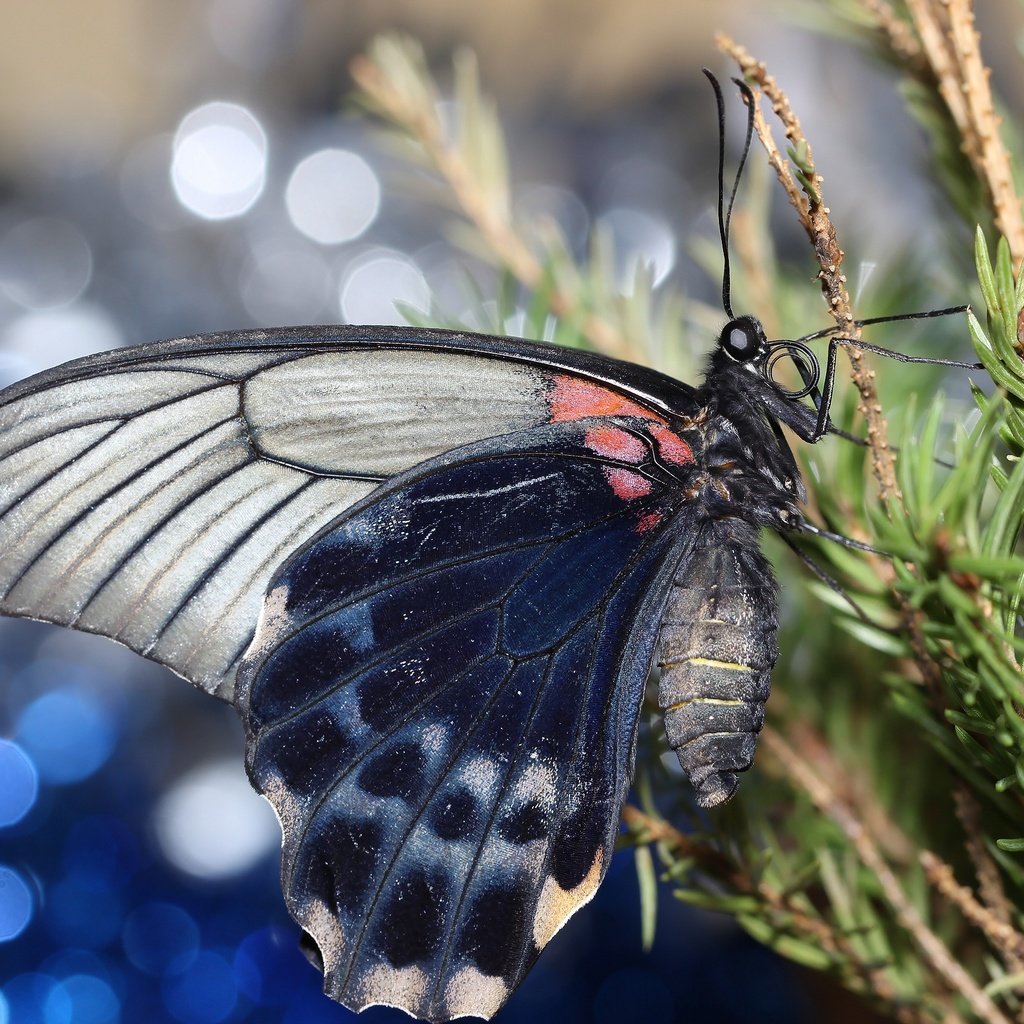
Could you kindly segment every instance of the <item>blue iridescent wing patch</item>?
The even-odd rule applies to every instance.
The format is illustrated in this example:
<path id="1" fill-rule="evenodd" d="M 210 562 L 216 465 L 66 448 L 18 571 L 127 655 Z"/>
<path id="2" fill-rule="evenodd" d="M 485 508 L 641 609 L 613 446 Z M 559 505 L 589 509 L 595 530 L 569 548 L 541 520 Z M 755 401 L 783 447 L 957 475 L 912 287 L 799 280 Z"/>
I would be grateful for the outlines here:
<path id="1" fill-rule="evenodd" d="M 632 767 L 638 714 L 670 573 L 686 549 L 685 508 L 674 476 L 653 457 L 658 448 L 650 421 L 612 418 L 563 422 L 479 442 L 415 466 L 353 507 L 300 550 L 271 581 L 261 623 L 238 678 L 238 704 L 247 728 L 247 763 L 252 783 L 276 806 L 284 831 L 282 878 L 287 904 L 318 950 L 328 995 L 355 1009 L 383 1002 L 435 1021 L 466 1014 L 489 1017 L 500 1008 L 551 936 L 596 890 L 608 866 Z"/>

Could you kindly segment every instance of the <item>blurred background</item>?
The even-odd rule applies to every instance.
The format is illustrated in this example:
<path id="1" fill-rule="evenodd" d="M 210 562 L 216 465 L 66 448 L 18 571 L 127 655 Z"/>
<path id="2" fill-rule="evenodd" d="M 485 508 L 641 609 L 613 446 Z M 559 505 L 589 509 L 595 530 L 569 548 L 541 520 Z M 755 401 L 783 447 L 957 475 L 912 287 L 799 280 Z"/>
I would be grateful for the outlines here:
<path id="1" fill-rule="evenodd" d="M 507 130 L 516 208 L 553 215 L 581 259 L 595 225 L 609 232 L 624 281 L 638 258 L 652 265 L 658 286 L 714 305 L 720 284 L 697 267 L 691 240 L 715 238 L 716 119 L 701 65 L 732 74 L 711 45 L 714 29 L 727 29 L 770 65 L 800 112 L 849 255 L 851 285 L 871 289 L 869 269 L 917 274 L 926 305 L 946 305 L 959 268 L 941 255 L 949 211 L 920 175 L 928 154 L 919 131 L 904 113 L 892 71 L 872 63 L 821 6 L 712 0 L 531 0 L 490 6 L 465 0 L 212 0 L 169 4 L 152 0 L 53 0 L 4 6 L 0 21 L 0 384 L 93 351 L 213 330 L 320 322 L 400 323 L 395 300 L 426 309 L 432 296 L 472 323 L 476 297 L 496 288 L 497 275 L 447 241 L 449 215 L 412 190 L 374 124 L 347 107 L 349 61 L 382 29 L 418 36 L 443 82 L 455 47 L 471 46 Z M 299 954 L 277 883 L 278 833 L 273 813 L 249 790 L 242 767 L 242 731 L 232 711 L 112 643 L 30 622 L 0 621 L 0 1024 L 108 1024 L 141 1022 L 333 1024 L 355 1018 L 319 995 L 320 977 Z M 622 854 L 597 898 L 555 939 L 501 1020 L 775 1022 L 870 1020 L 862 1006 L 748 940 L 730 920 L 702 915 L 663 898 L 654 952 L 643 954 L 633 858 Z M 978 11 L 1001 95 L 1020 97 L 1021 7 L 1007 1 Z M 780 209 L 776 242 L 784 257 L 806 262 L 809 294 L 816 294 L 804 243 Z M 372 1024 L 408 1018 L 377 1008 L 363 1018 Z"/>

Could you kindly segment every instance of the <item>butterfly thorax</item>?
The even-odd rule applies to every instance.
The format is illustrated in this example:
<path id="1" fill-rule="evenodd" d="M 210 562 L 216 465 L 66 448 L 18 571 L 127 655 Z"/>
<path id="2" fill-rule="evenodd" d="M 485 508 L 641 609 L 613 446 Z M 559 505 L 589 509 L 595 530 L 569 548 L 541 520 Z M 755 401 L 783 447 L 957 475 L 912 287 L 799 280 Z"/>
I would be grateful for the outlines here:
<path id="1" fill-rule="evenodd" d="M 784 529 L 797 527 L 802 520 L 798 500 L 803 497 L 803 486 L 793 458 L 780 434 L 775 431 L 763 412 L 741 401 L 725 402 L 719 395 L 702 393 L 705 401 L 699 412 L 684 423 L 683 432 L 694 439 L 695 462 L 687 486 L 687 497 L 694 501 L 703 520 L 739 519 L 761 527 Z"/>

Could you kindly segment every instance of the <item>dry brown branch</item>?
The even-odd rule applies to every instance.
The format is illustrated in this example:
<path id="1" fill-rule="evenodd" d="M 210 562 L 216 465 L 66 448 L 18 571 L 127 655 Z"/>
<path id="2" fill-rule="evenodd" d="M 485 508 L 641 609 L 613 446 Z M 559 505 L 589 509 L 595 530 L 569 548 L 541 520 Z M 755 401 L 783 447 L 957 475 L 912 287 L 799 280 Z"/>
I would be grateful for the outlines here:
<path id="1" fill-rule="evenodd" d="M 974 796 L 961 781 L 954 791 L 956 812 L 964 831 L 966 847 L 976 874 L 982 906 L 978 908 L 985 917 L 980 921 L 966 914 L 967 918 L 981 927 L 1000 954 L 1008 974 L 1018 974 L 1024 971 L 1024 937 L 1012 926 L 1013 908 L 1007 897 L 998 868 L 985 843 L 980 807 Z"/>
<path id="2" fill-rule="evenodd" d="M 1010 156 L 999 132 L 1000 119 L 996 113 L 990 83 L 991 71 L 984 63 L 980 50 L 980 38 L 975 28 L 972 0 L 907 0 L 907 7 L 929 66 L 961 139 L 961 148 L 970 161 L 989 198 L 996 229 L 1007 239 L 1015 268 L 1024 262 L 1024 216 L 1012 177 Z M 1018 348 L 1024 353 L 1024 318 L 1018 321 Z M 889 34 L 894 50 L 899 51 L 893 35 L 899 32 L 893 28 Z M 870 10 L 882 0 L 863 0 Z"/>
<path id="3" fill-rule="evenodd" d="M 957 881 L 951 867 L 928 850 L 923 850 L 918 856 L 928 881 L 950 902 L 959 908 L 966 920 L 983 932 L 994 948 L 998 950 L 1005 963 L 1009 958 L 1017 967 L 1008 973 L 1019 974 L 1024 950 L 1024 937 L 1009 924 L 999 920 L 989 909 L 981 904 L 969 887 L 960 885 Z"/>
<path id="4" fill-rule="evenodd" d="M 819 263 L 822 289 L 831 314 L 845 336 L 858 337 L 842 267 L 844 257 L 821 192 L 822 178 L 815 168 L 812 151 L 786 95 L 763 63 L 752 57 L 746 49 L 724 34 L 716 35 L 716 45 L 737 62 L 745 78 L 759 88 L 769 100 L 791 146 L 799 155 L 804 181 L 802 189 L 798 186 L 789 162 L 783 159 L 759 110 L 755 119 L 755 128 L 774 168 L 810 239 Z M 891 501 L 900 501 L 893 456 L 888 446 L 886 425 L 879 404 L 873 376 L 861 353 L 855 349 L 847 349 L 854 382 L 861 396 L 861 410 L 865 416 L 867 436 L 871 446 L 873 468 L 883 503 L 888 507 Z"/>
<path id="5" fill-rule="evenodd" d="M 762 881 L 756 881 L 712 847 L 696 842 L 666 821 L 652 817 L 633 805 L 623 807 L 623 820 L 636 835 L 639 842 L 664 843 L 681 857 L 692 859 L 697 867 L 738 894 L 756 896 L 779 920 L 779 925 L 797 936 L 815 943 L 827 952 L 839 954 L 852 969 L 852 974 L 860 979 L 865 991 L 871 992 L 891 1007 L 899 1007 L 894 1012 L 899 1024 L 923 1024 L 928 1019 L 914 1007 L 899 1005 L 900 1001 L 882 966 L 866 962 L 846 936 L 821 918 L 812 915 L 796 903 L 791 895 L 782 893 Z"/>
<path id="6" fill-rule="evenodd" d="M 861 861 L 877 879 L 882 894 L 901 925 L 916 943 L 925 962 L 955 991 L 965 999 L 979 1019 L 990 1024 L 1009 1024 L 1008 1020 L 988 995 L 980 988 L 934 931 L 930 929 L 908 896 L 866 829 L 852 809 L 841 801 L 813 768 L 774 730 L 766 728 L 763 734 L 763 743 L 783 765 L 793 782 L 808 795 L 814 804 L 835 822 L 852 845 Z"/>
<path id="7" fill-rule="evenodd" d="M 801 176 L 804 183 L 801 195 L 789 162 L 782 159 L 767 124 L 757 111 L 755 126 L 769 159 L 797 212 L 815 250 L 823 291 L 837 325 L 847 337 L 858 338 L 844 276 L 841 272 L 843 258 L 821 189 L 823 178 L 816 170 L 811 148 L 785 94 L 763 64 L 732 39 L 721 33 L 716 36 L 717 46 L 737 62 L 745 77 L 763 91 L 784 128 L 792 149 L 800 155 Z M 857 349 L 845 348 L 851 364 L 852 377 L 861 397 L 860 411 L 864 414 L 874 473 L 881 500 L 889 515 L 893 514 L 892 504 L 902 501 L 896 481 L 894 456 L 888 445 L 886 425 L 875 387 L 875 375 Z M 921 615 L 899 597 L 912 649 L 933 704 L 941 715 L 942 709 L 939 670 L 928 654 L 921 631 Z"/>
<path id="8" fill-rule="evenodd" d="M 1007 239 L 1015 267 L 1019 267 L 1024 258 L 1024 220 L 1022 216 L 1020 199 L 1016 194 L 1012 178 L 1010 159 L 999 132 L 1000 119 L 996 115 L 990 84 L 991 71 L 985 65 L 980 52 L 980 38 L 975 28 L 971 0 L 947 0 L 943 5 L 948 12 L 950 38 L 959 73 L 960 88 L 964 96 L 977 148 L 974 163 L 991 196 L 996 227 Z"/>
<path id="9" fill-rule="evenodd" d="M 927 75 L 934 79 L 961 141 L 961 148 L 973 166 L 987 194 L 996 228 L 1007 239 L 1015 267 L 1020 267 L 1024 258 L 1024 218 L 1011 171 L 1010 155 L 999 133 L 1000 118 L 996 115 L 990 82 L 991 73 L 981 56 L 980 40 L 974 25 L 973 0 L 905 0 L 913 28 L 918 36 L 927 67 L 923 71 L 915 60 L 904 64 L 920 78 Z M 894 53 L 902 58 L 906 53 L 906 26 L 888 6 L 887 0 L 862 0 L 865 7 L 877 16 L 880 29 L 884 32 Z M 1024 354 L 1024 315 L 1018 318 L 1017 349 Z"/>
<path id="10" fill-rule="evenodd" d="M 905 864 L 914 860 L 917 847 L 915 843 L 894 820 L 877 798 L 869 776 L 854 765 L 843 764 L 838 761 L 822 734 L 807 721 L 790 717 L 787 734 L 792 744 L 801 751 L 806 760 L 841 801 L 858 807 L 860 815 L 866 826 L 890 859 Z"/>
<path id="11" fill-rule="evenodd" d="M 977 140 L 969 118 L 968 109 L 957 77 L 956 60 L 942 22 L 942 12 L 932 0 L 907 0 L 907 7 L 921 43 L 925 55 L 938 83 L 940 93 L 960 134 L 964 151 L 973 161 L 972 153 L 977 153 Z"/>
<path id="12" fill-rule="evenodd" d="M 907 25 L 896 13 L 887 0 L 863 0 L 864 6 L 875 16 L 877 25 L 887 38 L 890 48 L 903 64 L 919 68 L 925 66 L 921 44 Z"/>

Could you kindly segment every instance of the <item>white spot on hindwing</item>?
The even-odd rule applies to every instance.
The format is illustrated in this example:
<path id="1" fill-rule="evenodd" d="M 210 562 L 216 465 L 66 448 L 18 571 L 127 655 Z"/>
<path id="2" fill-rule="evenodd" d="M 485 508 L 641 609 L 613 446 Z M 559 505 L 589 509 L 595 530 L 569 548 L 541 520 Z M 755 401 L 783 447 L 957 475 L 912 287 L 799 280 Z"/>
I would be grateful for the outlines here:
<path id="1" fill-rule="evenodd" d="M 474 967 L 466 966 L 456 972 L 446 986 L 444 994 L 445 1004 L 448 1015 L 453 1018 L 468 1015 L 489 1019 L 501 1008 L 511 991 L 500 977 L 485 975 Z"/>
<path id="2" fill-rule="evenodd" d="M 445 752 L 449 744 L 449 728 L 442 722 L 433 722 L 424 726 L 421 733 L 422 747 L 426 755 L 431 759 Z"/>
<path id="3" fill-rule="evenodd" d="M 367 654 L 376 648 L 376 639 L 371 604 L 367 602 L 360 602 L 338 611 L 333 616 L 333 626 L 343 633 L 344 640 L 357 654 Z"/>
<path id="4" fill-rule="evenodd" d="M 603 878 L 604 853 L 599 848 L 589 871 L 582 881 L 572 890 L 564 890 L 552 876 L 546 879 L 535 913 L 533 938 L 539 950 L 543 948 L 553 936 L 580 907 L 593 898 Z"/>
<path id="5" fill-rule="evenodd" d="M 540 754 L 534 750 L 529 756 L 528 761 L 519 772 L 511 788 L 512 804 L 516 806 L 532 801 L 539 803 L 549 813 L 555 809 L 557 798 L 557 772 L 553 765 L 540 760 Z"/>
<path id="6" fill-rule="evenodd" d="M 475 797 L 481 801 L 488 801 L 495 791 L 501 772 L 501 767 L 496 759 L 483 756 L 475 756 L 459 767 L 457 776 Z"/>
<path id="7" fill-rule="evenodd" d="M 284 584 L 280 584 L 267 594 L 264 600 L 253 638 L 242 659 L 242 665 L 254 659 L 261 659 L 277 646 L 280 638 L 288 628 L 290 619 L 287 609 L 288 588 Z"/>
<path id="8" fill-rule="evenodd" d="M 410 1007 L 422 1006 L 428 991 L 429 980 L 422 968 L 412 965 L 397 969 L 386 963 L 381 963 L 368 970 L 358 985 L 359 1000 L 356 1008 L 360 1010 L 372 1005 L 383 1005 L 406 1010 Z"/>

